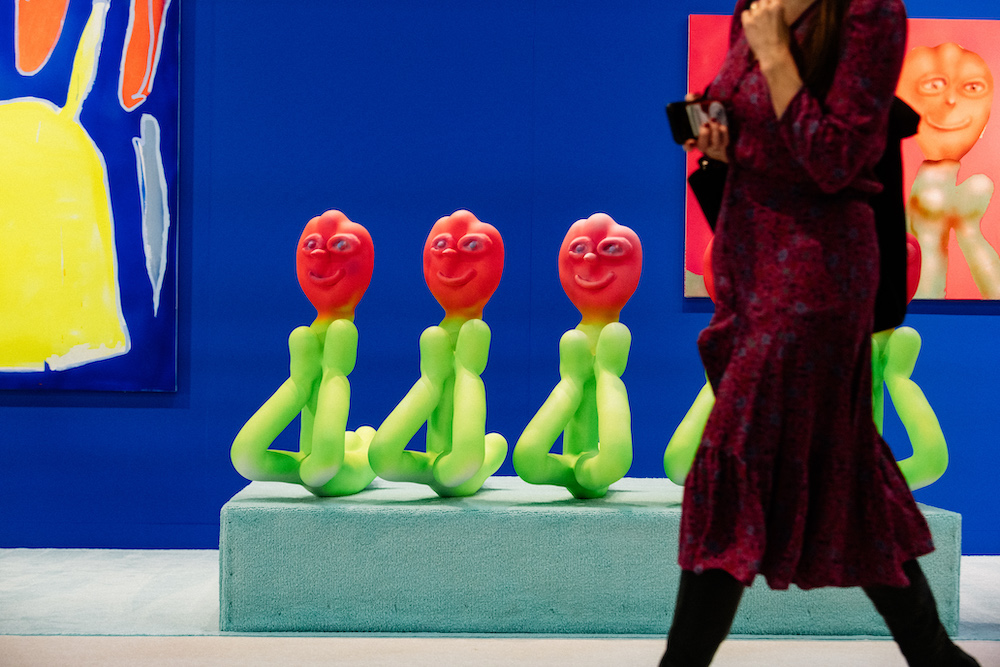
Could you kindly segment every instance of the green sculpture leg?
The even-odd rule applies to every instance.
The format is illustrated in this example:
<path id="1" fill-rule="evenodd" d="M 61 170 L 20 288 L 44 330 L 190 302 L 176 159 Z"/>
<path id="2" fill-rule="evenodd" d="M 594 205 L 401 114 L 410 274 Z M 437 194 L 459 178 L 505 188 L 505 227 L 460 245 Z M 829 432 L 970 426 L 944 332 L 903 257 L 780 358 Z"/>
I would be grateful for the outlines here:
<path id="1" fill-rule="evenodd" d="M 303 428 L 301 433 L 310 435 L 309 447 L 301 446 L 300 450 L 308 453 L 300 464 L 300 474 L 303 484 L 309 487 L 321 487 L 332 479 L 340 469 L 345 457 L 345 435 L 350 403 L 350 387 L 348 376 L 352 371 L 356 362 L 358 331 L 352 322 L 341 319 L 330 323 L 324 334 L 322 373 L 311 424 L 309 429 Z M 303 420 L 307 419 L 304 411 Z"/>
<path id="2" fill-rule="evenodd" d="M 457 487 L 470 480 L 480 472 L 486 459 L 486 407 L 485 386 L 480 376 L 484 372 L 488 359 L 491 336 L 488 326 L 481 320 L 475 319 L 465 322 L 460 328 L 456 344 L 454 385 L 451 394 L 453 400 L 447 411 L 438 406 L 441 418 L 451 417 L 450 438 L 442 453 L 434 462 L 433 471 L 435 486 L 445 489 Z"/>
<path id="3" fill-rule="evenodd" d="M 435 482 L 431 484 L 434 491 L 442 497 L 463 497 L 472 495 L 481 489 L 486 480 L 498 471 L 506 458 L 508 447 L 506 439 L 498 433 L 487 433 L 485 437 L 485 456 L 483 464 L 471 479 L 454 487 L 443 486 Z"/>
<path id="4" fill-rule="evenodd" d="M 249 480 L 301 483 L 298 471 L 301 453 L 267 449 L 281 433 L 298 415 L 304 403 L 297 388 L 291 380 L 286 380 L 255 414 L 249 419 L 236 436 L 231 448 L 231 460 L 238 473 Z"/>
<path id="5" fill-rule="evenodd" d="M 307 406 L 314 393 L 320 376 L 322 352 L 318 339 L 308 327 L 298 327 L 289 335 L 290 376 L 251 418 L 246 423 L 237 435 L 231 448 L 231 458 L 234 466 L 239 473 L 248 479 L 260 481 L 276 481 L 300 483 L 299 466 L 304 454 L 300 452 L 287 452 L 268 448 L 281 433 Z M 306 432 L 311 427 L 308 421 L 304 425 Z"/>
<path id="6" fill-rule="evenodd" d="M 883 434 L 885 405 L 884 396 L 884 374 L 886 362 L 886 352 L 889 338 L 896 329 L 889 329 L 872 334 L 872 404 L 873 418 L 879 435 Z"/>
<path id="7" fill-rule="evenodd" d="M 486 433 L 486 392 L 481 376 L 487 366 L 491 335 L 488 325 L 480 319 L 471 319 L 462 324 L 456 337 L 454 385 L 448 387 L 436 415 L 439 427 L 450 426 L 448 443 L 428 444 L 428 448 L 439 447 L 442 453 L 434 465 L 435 482 L 430 485 L 440 496 L 467 496 L 476 493 L 487 479 L 499 469 L 506 457 L 508 449 L 506 440 L 498 433 Z M 428 435 L 442 436 L 444 428 L 431 430 L 429 423 Z"/>
<path id="8" fill-rule="evenodd" d="M 579 485 L 593 492 L 604 490 L 627 474 L 633 459 L 630 406 L 626 389 L 620 378 L 626 368 L 631 341 L 630 331 L 623 324 L 616 322 L 606 325 L 601 331 L 595 355 L 595 373 L 596 385 L 595 400 L 597 415 L 598 443 L 596 452 L 582 455 L 575 465 L 575 476 Z"/>
<path id="9" fill-rule="evenodd" d="M 375 434 L 375 429 L 369 426 L 362 426 L 354 432 L 346 432 L 345 441 L 346 449 L 343 464 L 336 476 L 320 487 L 309 487 L 310 491 L 319 496 L 344 496 L 358 493 L 368 487 L 376 476 L 369 463 L 369 458 L 368 454 L 371 441 Z"/>
<path id="10" fill-rule="evenodd" d="M 609 486 L 627 473 L 632 461 L 631 416 L 627 392 L 620 378 L 626 368 L 631 339 L 628 329 L 617 321 L 598 327 L 588 325 L 566 332 L 560 340 L 560 381 L 527 426 L 515 446 L 513 457 L 515 471 L 525 481 L 536 484 L 551 484 L 566 487 L 576 498 L 596 498 L 605 495 Z M 561 455 L 550 452 L 561 433 L 563 441 Z M 597 340 L 592 341 L 587 331 Z"/>
<path id="11" fill-rule="evenodd" d="M 575 498 L 588 499 L 603 497 L 609 488 L 596 483 L 588 487 L 580 483 L 578 472 L 583 463 L 599 453 L 600 434 L 597 395 L 597 379 L 592 375 L 583 383 L 582 398 L 577 410 L 566 425 L 563 435 L 562 456 L 571 473 L 569 481 L 565 486 Z"/>
<path id="12" fill-rule="evenodd" d="M 575 481 L 573 466 L 576 458 L 550 452 L 579 404 L 583 394 L 583 386 L 568 377 L 559 382 L 524 430 L 514 447 L 512 461 L 517 475 L 530 484 L 552 484 L 565 487 Z"/>
<path id="13" fill-rule="evenodd" d="M 555 454 L 550 451 L 584 402 L 584 385 L 593 373 L 593 361 L 586 335 L 576 330 L 569 330 L 560 339 L 560 371 L 561 379 L 523 431 L 514 448 L 512 459 L 516 474 L 530 484 L 550 484 L 567 487 L 575 484 L 574 465 L 579 455 Z"/>
<path id="14" fill-rule="evenodd" d="M 912 444 L 913 456 L 898 462 L 899 466 L 911 490 L 922 488 L 934 482 L 942 476 L 948 466 L 948 454 L 947 445 L 937 417 L 919 386 L 910 379 L 920 350 L 921 342 L 919 334 L 911 327 L 899 327 L 889 338 L 886 351 L 885 383 L 895 408 Z"/>
<path id="15" fill-rule="evenodd" d="M 881 434 L 884 408 L 883 384 L 909 437 L 913 450 L 913 456 L 897 462 L 910 489 L 915 490 L 930 485 L 944 474 L 948 464 L 947 445 L 937 417 L 919 386 L 910 379 L 919 353 L 921 343 L 919 334 L 908 326 L 876 333 L 873 337 L 872 363 L 873 373 L 873 418 Z M 714 395 L 707 381 L 692 406 L 671 437 L 664 455 L 664 469 L 667 477 L 677 484 L 683 485 L 692 464 L 714 402 Z"/>
<path id="16" fill-rule="evenodd" d="M 698 394 L 693 404 L 672 435 L 665 451 L 663 462 L 666 476 L 675 483 L 683 486 L 694 460 L 715 401 L 714 394 L 710 384 L 707 380 Z"/>
<path id="17" fill-rule="evenodd" d="M 420 337 L 421 377 L 379 427 L 371 443 L 369 457 L 371 466 L 378 476 L 391 481 L 408 481 L 429 484 L 434 480 L 432 466 L 439 453 L 405 450 L 406 446 L 435 411 L 440 403 L 445 385 L 454 372 L 453 351 L 448 333 L 440 327 L 428 327 Z M 431 429 L 429 424 L 428 431 L 429 439 Z"/>

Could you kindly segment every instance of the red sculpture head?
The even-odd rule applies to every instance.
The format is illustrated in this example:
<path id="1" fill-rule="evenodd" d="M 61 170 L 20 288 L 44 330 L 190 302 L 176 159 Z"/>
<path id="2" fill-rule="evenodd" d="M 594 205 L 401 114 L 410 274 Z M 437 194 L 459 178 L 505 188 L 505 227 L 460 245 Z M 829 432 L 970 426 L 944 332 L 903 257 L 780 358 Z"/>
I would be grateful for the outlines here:
<path id="1" fill-rule="evenodd" d="M 983 133 L 990 115 L 993 93 L 993 79 L 987 63 L 976 53 L 949 42 L 933 47 L 920 46 L 911 50 L 905 57 L 897 94 L 922 116 L 916 140 L 928 160 L 960 160 L 975 144 Z"/>
<path id="2" fill-rule="evenodd" d="M 607 214 L 597 213 L 587 219 L 578 221 L 571 226 L 564 239 L 559 253 L 559 275 L 564 291 L 580 312 L 584 323 L 605 323 L 617 321 L 621 310 L 637 288 L 642 268 L 642 251 L 639 237 L 629 228 L 618 224 Z"/>
<path id="3" fill-rule="evenodd" d="M 711 260 L 712 250 L 714 243 L 714 235 L 710 240 L 705 250 L 703 257 L 703 264 L 704 280 L 707 292 L 709 297 L 714 303 L 716 298 L 714 282 L 714 275 L 712 271 L 712 264 Z"/>
<path id="4" fill-rule="evenodd" d="M 907 303 L 909 303 L 914 297 L 918 287 L 922 262 L 922 255 L 919 243 L 917 239 L 913 234 L 906 233 L 907 253 L 907 275 L 906 279 L 907 289 Z"/>
<path id="5" fill-rule="evenodd" d="M 353 319 L 355 308 L 370 284 L 374 265 L 374 246 L 368 231 L 362 226 L 350 220 L 339 210 L 330 210 L 310 220 L 306 225 L 301 235 L 296 256 L 296 266 L 299 283 L 306 296 L 316 309 L 319 319 Z"/>
<path id="6" fill-rule="evenodd" d="M 434 297 L 444 309 L 447 317 L 460 317 L 466 319 L 481 319 L 483 309 L 499 285 L 503 270 L 504 256 L 503 241 L 499 233 L 492 225 L 482 222 L 468 210 L 461 210 L 438 220 L 432 228 L 424 247 L 423 266 L 425 280 Z"/>

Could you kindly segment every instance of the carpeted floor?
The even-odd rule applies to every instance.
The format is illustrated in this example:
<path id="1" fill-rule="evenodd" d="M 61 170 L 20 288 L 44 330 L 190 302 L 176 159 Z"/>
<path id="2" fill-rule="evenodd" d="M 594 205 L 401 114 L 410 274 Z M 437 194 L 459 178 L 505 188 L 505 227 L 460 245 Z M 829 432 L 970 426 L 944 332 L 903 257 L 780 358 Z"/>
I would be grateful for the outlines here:
<path id="1" fill-rule="evenodd" d="M 412 635 L 324 635 L 238 636 L 218 631 L 218 552 L 211 551 L 25 550 L 0 550 L 0 666 L 71 665 L 296 665 L 433 666 L 566 665 L 655 665 L 664 645 L 662 637 L 442 636 Z M 785 667 L 790 665 L 900 667 L 905 664 L 892 641 L 877 639 L 733 638 L 725 643 L 713 665 L 737 667 Z M 986 667 L 1000 667 L 1000 557 L 963 557 L 962 566 L 960 643 Z"/>

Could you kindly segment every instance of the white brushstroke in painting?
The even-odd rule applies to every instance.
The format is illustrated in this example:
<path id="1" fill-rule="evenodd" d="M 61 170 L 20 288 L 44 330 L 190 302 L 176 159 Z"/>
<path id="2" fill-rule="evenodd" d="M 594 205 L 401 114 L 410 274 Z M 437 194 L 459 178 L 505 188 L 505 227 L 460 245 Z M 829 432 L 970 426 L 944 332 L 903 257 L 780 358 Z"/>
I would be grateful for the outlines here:
<path id="1" fill-rule="evenodd" d="M 140 136 L 132 139 L 136 155 L 138 180 L 142 204 L 142 233 L 147 272 L 153 291 L 153 313 L 157 315 L 162 284 L 167 265 L 167 252 L 170 217 L 167 196 L 167 187 L 160 149 L 160 128 L 157 119 L 149 114 L 142 114 Z"/>

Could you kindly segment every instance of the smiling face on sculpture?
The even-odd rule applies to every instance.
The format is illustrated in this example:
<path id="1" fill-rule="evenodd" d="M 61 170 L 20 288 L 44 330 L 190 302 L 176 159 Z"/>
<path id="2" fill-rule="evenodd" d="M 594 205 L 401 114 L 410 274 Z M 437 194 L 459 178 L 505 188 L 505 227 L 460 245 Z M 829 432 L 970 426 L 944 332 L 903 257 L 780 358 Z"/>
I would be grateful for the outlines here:
<path id="1" fill-rule="evenodd" d="M 429 289 L 449 317 L 461 317 L 467 319 L 481 319 L 483 309 L 499 285 L 503 270 L 504 248 L 500 234 L 492 225 L 480 221 L 470 211 L 461 210 L 438 220 L 432 228 L 424 247 L 423 260 L 424 277 Z"/>
<path id="2" fill-rule="evenodd" d="M 897 95 L 922 116 L 916 140 L 928 160 L 960 160 L 973 146 L 982 134 L 990 115 L 993 93 L 993 78 L 985 61 L 977 54 L 952 43 L 946 43 L 933 47 L 918 47 L 911 50 L 905 58 Z"/>
<path id="3" fill-rule="evenodd" d="M 331 210 L 310 220 L 305 227 L 300 238 L 296 258 L 297 277 L 302 290 L 316 309 L 320 319 L 353 319 L 354 310 L 370 283 L 374 265 L 374 245 L 368 232 L 362 225 L 350 221 L 341 211 Z"/>
<path id="4" fill-rule="evenodd" d="M 617 321 L 620 311 L 631 297 L 638 285 L 642 264 L 642 251 L 638 236 L 629 228 L 618 224 L 608 215 L 599 212 L 587 219 L 578 221 L 571 226 L 560 248 L 559 261 L 560 280 L 566 294 L 581 313 L 584 323 Z"/>

